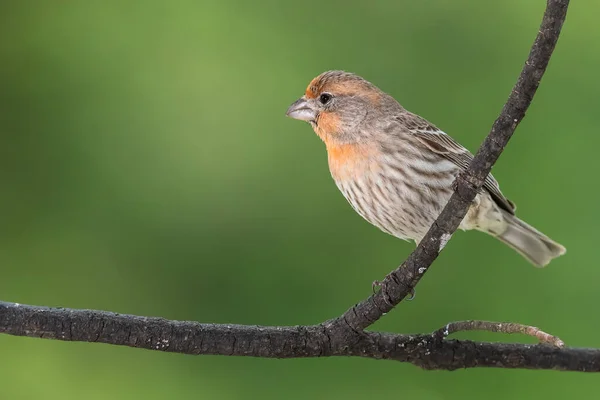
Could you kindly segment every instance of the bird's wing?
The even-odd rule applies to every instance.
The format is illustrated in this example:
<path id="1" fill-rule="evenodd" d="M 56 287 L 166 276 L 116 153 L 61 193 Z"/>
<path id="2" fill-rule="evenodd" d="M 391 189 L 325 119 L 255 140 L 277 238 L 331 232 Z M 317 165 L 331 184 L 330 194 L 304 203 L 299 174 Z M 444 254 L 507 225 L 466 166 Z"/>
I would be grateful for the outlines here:
<path id="1" fill-rule="evenodd" d="M 474 156 L 465 148 L 448 135 L 422 118 L 413 114 L 408 118 L 402 118 L 410 132 L 423 144 L 432 151 L 441 155 L 458 166 L 461 170 L 466 170 Z M 486 178 L 484 182 L 483 188 L 488 191 L 499 206 L 508 212 L 514 215 L 516 208 L 515 204 L 504 196 L 500 190 L 499 184 L 490 173 Z"/>

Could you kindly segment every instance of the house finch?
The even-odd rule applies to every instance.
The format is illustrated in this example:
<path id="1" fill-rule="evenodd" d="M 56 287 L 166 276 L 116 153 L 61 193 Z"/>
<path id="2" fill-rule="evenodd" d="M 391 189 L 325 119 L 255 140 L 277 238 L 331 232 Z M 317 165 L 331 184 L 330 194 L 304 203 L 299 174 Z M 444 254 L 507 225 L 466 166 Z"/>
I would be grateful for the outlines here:
<path id="1" fill-rule="evenodd" d="M 453 193 L 452 184 L 458 173 L 467 168 L 473 157 L 471 153 L 449 136 L 421 117 L 406 110 L 392 97 L 361 77 L 342 71 L 327 71 L 311 81 L 303 96 L 290 106 L 286 114 L 292 118 L 309 122 L 316 133 L 326 145 L 330 172 L 337 186 L 355 211 L 372 224 L 387 233 L 405 240 L 414 240 L 418 245 Z M 459 227 L 464 230 L 474 229 L 490 234 L 510 246 L 536 266 L 545 266 L 554 258 L 564 254 L 566 249 L 515 216 L 515 205 L 501 193 L 498 183 L 490 173 Z"/>

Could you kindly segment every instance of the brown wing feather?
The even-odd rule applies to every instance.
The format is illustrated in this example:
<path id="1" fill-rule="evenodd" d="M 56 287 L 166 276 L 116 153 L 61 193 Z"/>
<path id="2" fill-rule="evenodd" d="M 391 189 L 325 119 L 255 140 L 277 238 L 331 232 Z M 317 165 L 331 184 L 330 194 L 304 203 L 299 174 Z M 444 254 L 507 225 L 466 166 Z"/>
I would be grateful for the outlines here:
<path id="1" fill-rule="evenodd" d="M 412 113 L 411 118 L 405 118 L 405 122 L 411 121 L 406 124 L 412 134 L 431 150 L 443 156 L 465 171 L 474 157 L 468 150 L 458 143 L 452 138 L 436 127 L 425 120 L 413 114 Z M 499 185 L 493 176 L 489 174 L 484 182 L 483 188 L 489 192 L 494 200 L 501 208 L 514 215 L 516 208 L 515 204 L 505 197 L 500 190 Z"/>

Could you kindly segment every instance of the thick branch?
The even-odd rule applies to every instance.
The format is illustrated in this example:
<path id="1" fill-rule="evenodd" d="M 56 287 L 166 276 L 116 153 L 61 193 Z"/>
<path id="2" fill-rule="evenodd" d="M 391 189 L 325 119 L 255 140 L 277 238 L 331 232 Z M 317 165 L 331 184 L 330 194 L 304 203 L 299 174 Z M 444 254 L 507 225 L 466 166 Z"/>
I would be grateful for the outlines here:
<path id="1" fill-rule="evenodd" d="M 270 327 L 212 324 L 202 324 L 195 322 L 171 321 L 160 318 L 134 316 L 101 311 L 31 306 L 0 302 L 0 333 L 69 341 L 96 342 L 162 351 L 197 355 L 201 354 L 285 358 L 340 356 L 352 356 L 408 362 L 423 368 L 452 370 L 461 368 L 484 367 L 546 369 L 593 372 L 600 372 L 600 349 L 561 349 L 546 345 L 533 345 L 490 343 L 452 340 L 441 340 L 438 334 L 406 335 L 370 332 L 357 333 L 346 341 L 341 341 L 321 325 L 288 327 Z"/>
<path id="2" fill-rule="evenodd" d="M 522 119 L 532 100 L 547 66 L 558 39 L 567 11 L 569 0 L 548 0 L 547 5 L 540 28 L 518 80 L 500 114 L 467 170 L 456 178 L 455 191 L 447 204 L 424 238 L 410 256 L 395 270 L 386 277 L 379 292 L 349 309 L 340 317 L 328 323 L 332 325 L 348 325 L 351 329 L 359 331 L 368 327 L 388 312 L 411 292 L 439 254 L 458 227 L 492 167 L 500 155 Z"/>

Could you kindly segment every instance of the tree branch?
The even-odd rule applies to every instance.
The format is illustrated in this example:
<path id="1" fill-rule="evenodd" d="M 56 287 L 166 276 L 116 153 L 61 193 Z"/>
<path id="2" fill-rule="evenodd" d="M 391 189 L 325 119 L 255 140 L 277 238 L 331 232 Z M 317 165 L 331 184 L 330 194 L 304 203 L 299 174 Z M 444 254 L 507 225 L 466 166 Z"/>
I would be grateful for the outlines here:
<path id="1" fill-rule="evenodd" d="M 460 368 L 481 367 L 546 369 L 593 372 L 600 372 L 600 349 L 563 349 L 546 345 L 536 345 L 489 343 L 441 339 L 437 331 L 431 334 L 411 335 L 370 332 L 359 332 L 348 341 L 341 340 L 329 332 L 324 325 L 285 327 L 270 327 L 216 324 L 203 324 L 195 322 L 172 321 L 161 318 L 135 316 L 102 311 L 40 307 L 0 302 L 0 332 L 13 335 L 72 341 L 95 342 L 194 355 L 224 355 L 275 358 L 295 358 L 341 356 L 352 356 L 408 362 L 423 368 L 452 370 Z"/>
<path id="2" fill-rule="evenodd" d="M 600 349 L 587 349 L 561 348 L 544 345 L 485 343 L 444 339 L 446 333 L 437 331 L 432 334 L 408 335 L 364 331 L 409 294 L 429 268 L 459 225 L 483 182 L 506 145 L 530 104 L 556 44 L 566 15 L 569 0 L 548 0 L 546 9 L 539 32 L 520 76 L 499 116 L 468 169 L 456 179 L 454 193 L 446 206 L 416 249 L 402 265 L 388 275 L 381 285 L 380 291 L 354 306 L 339 317 L 317 325 L 289 327 L 269 327 L 234 325 L 204 324 L 118 314 L 102 311 L 39 307 L 0 302 L 0 333 L 14 335 L 73 341 L 97 342 L 178 353 L 246 356 L 280 358 L 339 356 L 356 356 L 409 362 L 426 369 L 452 369 L 484 366 L 506 368 L 550 369 L 600 372 Z M 486 327 L 493 330 L 497 326 L 489 323 L 449 324 L 452 329 Z M 539 337 L 549 339 L 539 331 L 528 331 Z M 526 331 L 522 326 L 514 325 L 515 330 Z"/>

